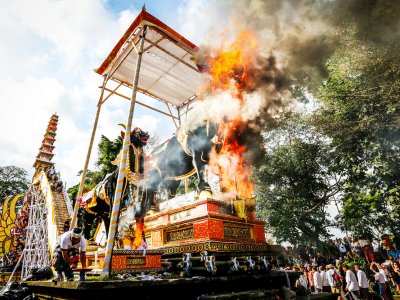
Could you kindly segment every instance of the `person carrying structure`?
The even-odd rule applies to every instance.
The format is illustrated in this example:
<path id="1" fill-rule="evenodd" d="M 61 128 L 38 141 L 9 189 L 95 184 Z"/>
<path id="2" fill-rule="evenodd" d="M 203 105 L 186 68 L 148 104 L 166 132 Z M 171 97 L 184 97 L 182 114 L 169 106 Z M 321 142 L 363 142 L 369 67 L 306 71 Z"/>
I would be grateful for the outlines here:
<path id="1" fill-rule="evenodd" d="M 80 258 L 82 269 L 86 269 L 86 239 L 82 235 L 82 228 L 75 228 L 70 231 L 68 231 L 59 236 L 59 237 L 53 252 L 53 257 L 52 264 L 54 268 L 57 273 L 57 277 L 54 281 L 63 281 L 63 272 L 68 282 L 69 281 L 74 281 L 72 269 L 76 268 Z M 85 275 L 84 271 L 81 271 L 79 280 L 85 280 Z"/>

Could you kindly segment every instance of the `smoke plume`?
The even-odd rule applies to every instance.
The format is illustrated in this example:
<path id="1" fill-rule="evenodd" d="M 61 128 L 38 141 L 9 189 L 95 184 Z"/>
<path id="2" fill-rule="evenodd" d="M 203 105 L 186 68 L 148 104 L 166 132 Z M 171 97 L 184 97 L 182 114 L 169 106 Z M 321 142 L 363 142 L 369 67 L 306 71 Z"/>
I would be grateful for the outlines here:
<path id="1" fill-rule="evenodd" d="M 218 20 L 209 20 L 213 27 L 200 47 L 201 51 L 196 58 L 199 65 L 207 66 L 212 69 L 218 67 L 213 60 L 219 53 L 233 49 L 240 49 L 245 57 L 242 69 L 237 66 L 232 68 L 230 76 L 221 76 L 225 81 L 229 77 L 230 82 L 220 82 L 223 87 L 220 92 L 210 91 L 210 86 L 203 88 L 203 103 L 191 114 L 187 127 L 196 126 L 204 119 L 221 120 L 225 118 L 232 119 L 240 118 L 251 130 L 251 134 L 259 144 L 261 138 L 255 133 L 275 125 L 281 112 L 293 104 L 293 87 L 302 86 L 312 91 L 327 77 L 326 61 L 347 41 L 345 37 L 350 35 L 371 45 L 379 47 L 398 42 L 400 33 L 400 1 L 368 0 L 260 0 L 238 1 L 226 0 L 219 1 L 217 5 L 212 1 L 203 9 Z M 232 85 L 242 93 L 239 97 L 232 91 Z M 224 24 L 220 21 L 226 19 L 230 20 Z M 218 58 L 219 63 L 227 62 Z"/>

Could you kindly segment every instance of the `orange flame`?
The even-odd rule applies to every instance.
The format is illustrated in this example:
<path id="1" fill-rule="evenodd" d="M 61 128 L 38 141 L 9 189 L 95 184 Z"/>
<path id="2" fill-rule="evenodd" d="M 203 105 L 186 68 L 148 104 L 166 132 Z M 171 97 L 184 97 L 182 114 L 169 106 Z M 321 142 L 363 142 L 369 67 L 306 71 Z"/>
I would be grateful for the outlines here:
<path id="1" fill-rule="evenodd" d="M 251 168 L 245 161 L 244 155 L 247 149 L 245 145 L 240 145 L 238 137 L 240 136 L 244 121 L 240 118 L 228 121 L 221 120 L 218 130 L 219 141 L 222 143 L 220 151 L 212 151 L 210 158 L 210 165 L 213 170 L 217 172 L 220 177 L 220 185 L 222 191 L 230 193 L 238 198 L 245 199 L 253 197 L 254 190 Z M 210 83 L 211 93 L 216 93 L 222 91 L 230 91 L 233 97 L 242 100 L 244 91 L 247 85 L 251 84 L 252 79 L 246 70 L 251 70 L 255 68 L 255 59 L 258 46 L 258 41 L 254 32 L 246 31 L 242 31 L 234 41 L 227 47 L 222 47 L 209 61 L 211 78 Z"/>
<path id="2" fill-rule="evenodd" d="M 248 68 L 252 69 L 255 64 L 255 54 L 258 48 L 258 41 L 254 32 L 246 30 L 243 30 L 231 44 L 227 46 L 223 46 L 219 49 L 216 52 L 210 59 L 209 63 L 210 67 L 211 80 L 210 84 L 212 93 L 220 91 L 232 90 L 232 94 L 240 99 L 243 92 L 243 83 L 246 83 L 247 74 L 246 71 Z"/>
<path id="3" fill-rule="evenodd" d="M 247 149 L 246 145 L 240 145 L 235 134 L 238 129 L 235 125 L 240 123 L 240 121 L 232 121 L 229 123 L 221 124 L 220 127 L 224 127 L 226 134 L 223 146 L 219 152 L 215 151 L 212 152 L 210 158 L 210 164 L 213 168 L 213 171 L 217 173 L 220 177 L 220 186 L 222 191 L 233 195 L 240 199 L 247 199 L 253 197 L 254 187 L 252 180 L 252 174 L 251 167 L 245 162 L 244 155 Z"/>
<path id="4" fill-rule="evenodd" d="M 134 240 L 132 244 L 132 249 L 134 250 L 144 243 L 143 237 L 145 228 L 144 222 L 143 222 L 142 218 L 138 218 L 136 221 L 136 225 L 134 233 Z"/>

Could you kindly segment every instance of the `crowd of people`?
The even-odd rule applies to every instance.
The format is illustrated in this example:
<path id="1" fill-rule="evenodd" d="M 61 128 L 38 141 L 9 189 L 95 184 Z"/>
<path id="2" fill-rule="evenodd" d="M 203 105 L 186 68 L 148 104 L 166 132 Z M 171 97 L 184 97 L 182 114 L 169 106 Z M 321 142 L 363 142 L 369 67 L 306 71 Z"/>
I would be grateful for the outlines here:
<path id="1" fill-rule="evenodd" d="M 381 298 L 385 300 L 393 299 L 393 293 L 400 293 L 400 232 L 390 236 L 387 234 L 382 235 L 380 241 L 373 243 L 369 240 L 353 238 L 340 238 L 328 241 L 328 246 L 324 253 L 317 252 L 315 245 L 307 248 L 301 247 L 288 247 L 287 251 L 288 257 L 288 266 L 285 268 L 303 272 L 298 281 L 297 285 L 311 292 L 326 292 L 339 293 L 341 298 L 354 299 L 371 299 L 371 293 L 377 294 Z"/>

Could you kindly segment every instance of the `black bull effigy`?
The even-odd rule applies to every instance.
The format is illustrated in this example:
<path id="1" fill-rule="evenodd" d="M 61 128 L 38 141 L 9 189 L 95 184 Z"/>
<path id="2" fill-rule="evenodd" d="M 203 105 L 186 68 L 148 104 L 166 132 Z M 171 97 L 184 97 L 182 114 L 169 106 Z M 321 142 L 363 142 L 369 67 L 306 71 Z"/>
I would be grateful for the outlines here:
<path id="1" fill-rule="evenodd" d="M 127 158 L 120 210 L 130 203 L 134 203 L 135 219 L 143 218 L 150 209 L 154 207 L 156 194 L 160 186 L 167 190 L 170 196 L 174 196 L 181 180 L 197 173 L 198 181 L 197 188 L 199 193 L 210 193 L 210 187 L 204 178 L 205 167 L 208 163 L 210 153 L 215 145 L 212 140 L 216 133 L 216 126 L 209 122 L 204 122 L 204 125 L 192 130 L 179 129 L 173 137 L 155 149 L 149 158 L 146 158 L 143 149 L 150 135 L 136 127 L 130 134 L 129 152 Z M 94 218 L 99 217 L 103 221 L 108 235 L 111 210 L 114 198 L 119 168 L 112 173 L 107 175 L 103 181 L 96 185 L 94 189 L 87 193 L 80 199 L 81 205 L 85 210 L 83 220 L 84 234 L 88 238 Z M 122 150 L 114 162 L 119 165 Z M 145 170 L 145 161 L 150 161 L 148 170 Z"/>

